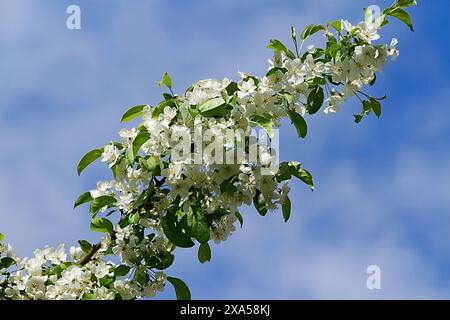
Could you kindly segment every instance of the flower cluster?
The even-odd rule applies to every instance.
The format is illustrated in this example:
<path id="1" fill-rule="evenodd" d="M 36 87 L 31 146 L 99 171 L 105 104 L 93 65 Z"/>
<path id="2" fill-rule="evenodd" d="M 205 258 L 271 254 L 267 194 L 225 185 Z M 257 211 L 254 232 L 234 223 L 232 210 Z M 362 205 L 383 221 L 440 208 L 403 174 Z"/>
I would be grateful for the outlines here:
<path id="1" fill-rule="evenodd" d="M 262 216 L 281 207 L 285 222 L 290 218 L 289 180 L 295 176 L 313 190 L 312 175 L 297 162 L 277 163 L 276 129 L 284 118 L 290 119 L 302 139 L 308 134 L 305 118 L 322 110 L 327 115 L 338 112 L 345 100 L 356 96 L 362 103 L 362 112 L 354 116 L 357 123 L 370 113 L 381 116 L 381 98 L 374 98 L 363 91 L 363 87 L 375 85 L 377 73 L 385 66 L 390 56 L 394 61 L 399 55 L 396 38 L 388 44 L 374 44 L 380 38 L 379 31 L 386 23 L 386 16 L 398 17 L 398 10 L 416 3 L 409 0 L 400 0 L 385 10 L 383 16 L 375 17 L 367 10 L 364 21 L 356 25 L 342 19 L 325 25 L 309 25 L 298 38 L 293 27 L 292 36 L 295 53 L 275 39 L 267 46 L 275 52 L 265 76 L 259 77 L 239 71 L 239 81 L 206 79 L 197 82 L 179 95 L 173 94 L 171 77 L 166 72 L 159 84 L 170 91 L 164 94 L 164 100 L 155 106 L 141 105 L 133 107 L 124 114 L 122 122 L 142 117 L 138 126 L 120 131 L 121 140 L 91 151 L 82 158 L 78 166 L 79 175 L 91 162 L 100 159 L 112 169 L 113 180 L 99 181 L 95 189 L 86 192 L 77 199 L 75 206 L 90 203 L 91 230 L 107 234 L 95 246 L 84 240 L 79 241 L 80 247 L 70 249 L 70 259 L 63 246 L 35 251 L 34 257 L 20 259 L 13 254 L 9 245 L 0 246 L 0 299 L 131 299 L 153 296 L 169 282 L 174 286 L 179 298 L 190 298 L 188 287 L 179 279 L 167 276 L 162 272 L 172 264 L 175 247 L 187 248 L 199 244 L 198 255 L 201 263 L 211 259 L 210 239 L 217 243 L 226 240 L 236 229 L 236 222 L 243 223 L 240 207 L 253 204 Z M 327 42 L 324 48 L 309 47 L 302 53 L 303 42 L 320 31 Z M 121 263 L 105 262 L 103 256 L 116 255 Z M 269 138 L 263 143 L 254 137 L 257 128 L 259 137 L 264 136 Z"/>

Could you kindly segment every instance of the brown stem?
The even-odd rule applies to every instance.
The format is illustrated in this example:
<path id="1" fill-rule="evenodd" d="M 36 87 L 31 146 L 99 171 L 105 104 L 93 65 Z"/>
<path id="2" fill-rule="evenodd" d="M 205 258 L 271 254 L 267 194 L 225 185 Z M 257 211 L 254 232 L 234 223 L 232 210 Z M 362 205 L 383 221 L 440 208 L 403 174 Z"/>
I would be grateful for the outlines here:
<path id="1" fill-rule="evenodd" d="M 81 265 L 83 266 L 87 264 L 97 252 L 101 247 L 101 243 L 100 242 L 96 244 L 95 244 L 87 254 L 83 258 L 80 262 Z"/>
<path id="2" fill-rule="evenodd" d="M 85 265 L 89 262 L 90 262 L 92 258 L 98 251 L 101 247 L 101 242 L 98 242 L 98 243 L 94 245 L 88 253 L 83 258 L 80 262 L 80 265 L 84 266 Z M 116 238 L 115 234 L 113 233 L 110 234 L 112 240 L 115 240 Z"/>

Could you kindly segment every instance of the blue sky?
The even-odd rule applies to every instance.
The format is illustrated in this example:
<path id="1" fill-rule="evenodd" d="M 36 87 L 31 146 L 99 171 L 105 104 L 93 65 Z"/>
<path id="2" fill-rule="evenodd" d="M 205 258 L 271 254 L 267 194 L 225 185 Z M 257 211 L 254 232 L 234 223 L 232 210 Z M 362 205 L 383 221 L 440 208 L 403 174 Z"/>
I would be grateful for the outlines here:
<path id="1" fill-rule="evenodd" d="M 279 212 L 263 218 L 252 208 L 243 209 L 245 224 L 226 243 L 213 247 L 213 260 L 207 264 L 198 264 L 195 250 L 180 250 L 169 273 L 189 283 L 194 298 L 201 299 L 308 299 L 450 298 L 450 128 L 449 29 L 447 22 L 448 0 L 422 1 L 411 10 L 416 31 L 412 33 L 397 21 L 386 27 L 382 39 L 388 43 L 393 35 L 399 39 L 401 54 L 397 62 L 389 63 L 372 94 L 387 95 L 381 120 L 369 118 L 359 125 L 354 124 L 352 114 L 359 111 L 359 101 L 349 101 L 340 113 L 332 117 L 321 115 L 309 120 L 309 137 L 305 140 L 297 140 L 294 128 L 285 125 L 281 132 L 281 158 L 302 162 L 315 175 L 316 191 L 312 193 L 295 181 L 291 193 L 293 210 L 290 222 L 285 225 Z M 86 208 L 71 210 L 76 195 L 93 188 L 97 180 L 108 178 L 109 172 L 100 164 L 93 165 L 81 178 L 76 175 L 76 164 L 84 152 L 114 139 L 121 128 L 120 116 L 130 105 L 159 102 L 160 89 L 153 83 L 167 70 L 172 76 L 175 87 L 179 91 L 201 78 L 237 77 L 236 70 L 264 74 L 270 53 L 265 47 L 269 38 L 289 39 L 289 27 L 295 24 L 298 30 L 310 23 L 318 23 L 343 17 L 355 22 L 360 21 L 363 7 L 372 4 L 387 6 L 391 2 L 382 0 L 246 1 L 50 1 L 1 0 L 0 5 L 0 132 L 2 136 L 2 156 L 0 160 L 0 229 L 21 255 L 30 255 L 34 248 L 66 242 L 69 246 L 82 238 L 94 241 L 100 236 L 88 231 L 89 217 Z M 66 6 L 78 4 L 82 11 L 82 30 L 72 31 L 65 28 Z M 366 267 L 373 264 L 380 265 L 382 273 L 381 290 L 370 291 L 366 287 Z M 160 298 L 174 298 L 174 293 L 168 289 Z"/>

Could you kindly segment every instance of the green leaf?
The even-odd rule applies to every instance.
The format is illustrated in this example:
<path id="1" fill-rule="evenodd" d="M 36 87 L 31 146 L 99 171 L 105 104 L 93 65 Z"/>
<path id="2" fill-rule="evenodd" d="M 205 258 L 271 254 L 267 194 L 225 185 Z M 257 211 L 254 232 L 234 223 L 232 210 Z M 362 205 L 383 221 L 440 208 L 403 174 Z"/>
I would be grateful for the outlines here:
<path id="1" fill-rule="evenodd" d="M 145 130 L 143 130 L 139 132 L 133 141 L 131 151 L 128 151 L 133 153 L 127 157 L 134 159 L 133 160 L 133 162 L 143 144 L 149 140 L 150 138 L 150 134 Z"/>
<path id="2" fill-rule="evenodd" d="M 274 67 L 272 68 L 266 73 L 266 77 L 268 77 L 278 72 L 279 71 L 283 72 L 281 73 L 286 73 L 288 70 L 286 68 L 278 67 Z"/>
<path id="3" fill-rule="evenodd" d="M 167 88 L 172 89 L 172 83 L 171 78 L 167 72 L 165 72 L 163 76 L 161 81 L 158 82 L 159 86 L 161 86 L 161 88 L 164 84 Z"/>
<path id="4" fill-rule="evenodd" d="M 309 171 L 308 171 L 305 169 L 300 169 L 297 173 L 297 174 L 292 173 L 295 176 L 306 184 L 312 190 L 310 191 L 314 191 L 314 187 L 313 178 Z"/>
<path id="5" fill-rule="evenodd" d="M 266 131 L 270 138 L 273 138 L 273 123 L 270 115 L 266 114 L 261 115 L 259 114 L 252 114 L 254 115 L 250 116 L 249 121 L 258 125 Z"/>
<path id="6" fill-rule="evenodd" d="M 90 228 L 92 231 L 106 233 L 112 234 L 113 232 L 113 224 L 108 219 L 104 218 L 92 218 L 91 221 Z"/>
<path id="7" fill-rule="evenodd" d="M 314 189 L 313 179 L 311 174 L 306 170 L 302 168 L 300 163 L 291 161 L 287 163 L 287 165 L 291 174 L 299 179 L 309 186 L 309 188 L 313 191 Z"/>
<path id="8" fill-rule="evenodd" d="M 11 265 L 15 263 L 15 260 L 13 258 L 7 257 L 3 257 L 5 258 L 0 259 L 0 269 L 6 269 L 10 267 Z"/>
<path id="9" fill-rule="evenodd" d="M 5 237 L 1 232 L 0 234 L 0 241 L 2 241 L 6 238 Z"/>
<path id="10" fill-rule="evenodd" d="M 331 26 L 338 32 L 340 32 L 342 29 L 342 24 L 341 20 L 337 20 L 333 22 L 332 21 Z"/>
<path id="11" fill-rule="evenodd" d="M 83 293 L 82 300 L 96 300 L 96 296 L 92 293 L 85 293 L 84 295 Z"/>
<path id="12" fill-rule="evenodd" d="M 139 116 L 143 113 L 143 109 L 147 106 L 145 105 L 138 105 L 131 108 L 127 111 L 124 114 L 121 119 L 121 122 L 127 122 L 132 120 Z"/>
<path id="13" fill-rule="evenodd" d="M 172 211 L 167 212 L 165 217 L 161 220 L 161 224 L 164 232 L 168 239 L 175 245 L 179 247 L 186 248 L 192 247 L 196 244 L 191 240 L 190 236 L 185 233 L 187 226 L 184 225 L 184 221 L 178 221 L 176 214 Z"/>
<path id="14" fill-rule="evenodd" d="M 397 18 L 409 27 L 411 31 L 415 31 L 414 30 L 412 23 L 412 20 L 409 14 L 404 10 L 399 7 L 392 7 L 394 8 L 389 8 L 384 11 L 384 14 Z"/>
<path id="15" fill-rule="evenodd" d="M 377 117 L 379 118 L 381 115 L 382 111 L 381 104 L 376 100 L 372 98 L 371 99 L 370 98 L 371 102 L 372 109 Z"/>
<path id="16" fill-rule="evenodd" d="M 177 299 L 180 300 L 191 300 L 191 294 L 189 289 L 187 285 L 180 279 L 168 276 L 167 279 L 168 282 L 171 283 L 175 290 Z"/>
<path id="17" fill-rule="evenodd" d="M 294 44 L 296 52 L 297 57 L 299 57 L 299 52 L 297 38 L 296 28 L 293 26 L 291 26 L 291 38 Z"/>
<path id="18" fill-rule="evenodd" d="M 114 197 L 105 195 L 93 199 L 90 206 L 90 210 L 91 214 L 95 215 L 96 214 L 104 207 L 107 206 L 114 205 L 117 201 Z"/>
<path id="19" fill-rule="evenodd" d="M 78 243 L 80 244 L 80 248 L 81 248 L 83 252 L 88 253 L 92 248 L 92 244 L 85 240 L 79 240 Z"/>
<path id="20" fill-rule="evenodd" d="M 209 262 L 211 259 L 211 249 L 207 241 L 203 243 L 201 243 L 198 250 L 198 258 L 201 263 Z"/>
<path id="21" fill-rule="evenodd" d="M 276 176 L 276 180 L 279 182 L 285 181 L 291 179 L 292 175 L 290 171 L 290 168 L 287 162 L 282 162 L 279 167 L 279 168 L 278 172 Z"/>
<path id="22" fill-rule="evenodd" d="M 231 105 L 230 107 L 226 102 L 223 97 L 218 97 L 211 99 L 201 104 L 198 109 L 199 109 L 201 115 L 205 117 L 223 117 L 228 114 L 231 109 Z"/>
<path id="23" fill-rule="evenodd" d="M 240 223 L 241 229 L 242 227 L 244 222 L 243 219 L 242 215 L 238 212 L 236 210 L 235 215 L 237 219 Z"/>
<path id="24" fill-rule="evenodd" d="M 271 39 L 269 43 L 269 45 L 267 45 L 267 48 L 275 50 L 275 51 L 284 52 L 288 58 L 289 57 L 290 59 L 294 59 L 296 58 L 293 52 L 288 49 L 287 48 L 285 45 L 278 40 L 274 39 Z"/>
<path id="25" fill-rule="evenodd" d="M 138 212 L 133 213 L 130 217 L 129 220 L 129 222 L 132 224 L 137 224 L 139 222 L 140 218 L 140 216 Z"/>
<path id="26" fill-rule="evenodd" d="M 103 148 L 99 149 L 96 149 L 92 150 L 84 155 L 80 161 L 77 167 L 77 172 L 79 176 L 83 170 L 89 165 L 100 157 L 101 157 L 102 154 L 104 150 Z"/>
<path id="27" fill-rule="evenodd" d="M 233 196 L 236 191 L 237 191 L 237 187 L 233 184 L 237 181 L 238 181 L 238 177 L 237 175 L 233 175 L 225 180 L 220 184 L 220 189 L 221 193 L 226 193 L 232 196 Z"/>
<path id="28" fill-rule="evenodd" d="M 150 156 L 146 161 L 146 166 L 149 171 L 153 173 L 154 173 L 158 170 L 156 169 L 160 169 L 160 162 L 158 158 L 153 156 Z"/>
<path id="29" fill-rule="evenodd" d="M 262 193 L 258 190 L 256 190 L 256 193 L 253 199 L 254 205 L 258 212 L 261 216 L 265 216 L 266 215 L 268 211 L 267 207 L 263 204 L 259 203 L 259 195 Z"/>
<path id="30" fill-rule="evenodd" d="M 210 238 L 210 232 L 209 225 L 208 221 L 202 212 L 198 209 L 191 207 L 187 215 L 187 222 L 189 229 L 190 236 L 194 237 L 196 239 L 201 243 L 207 242 Z"/>
<path id="31" fill-rule="evenodd" d="M 75 208 L 80 205 L 89 202 L 93 200 L 93 199 L 89 191 L 80 195 L 77 199 L 74 204 L 74 208 Z"/>
<path id="32" fill-rule="evenodd" d="M 301 40 L 303 41 L 307 39 L 307 38 L 320 31 L 325 29 L 326 28 L 322 25 L 317 25 L 311 24 L 306 27 L 301 34 Z"/>
<path id="33" fill-rule="evenodd" d="M 289 116 L 297 131 L 298 136 L 301 138 L 305 138 L 307 134 L 307 124 L 303 117 L 298 113 L 294 111 L 290 110 L 287 111 L 287 112 Z"/>
<path id="34" fill-rule="evenodd" d="M 284 202 L 282 204 L 282 211 L 284 220 L 286 223 L 289 219 L 291 214 L 291 202 L 288 196 L 286 196 L 286 198 Z"/>
<path id="35" fill-rule="evenodd" d="M 354 115 L 355 121 L 355 123 L 360 123 L 362 120 L 364 116 L 362 115 Z"/>
<path id="36" fill-rule="evenodd" d="M 306 107 L 309 114 L 314 114 L 318 112 L 322 106 L 324 101 L 324 95 L 323 88 L 319 86 L 317 86 L 310 92 L 307 99 L 307 103 Z"/>
<path id="37" fill-rule="evenodd" d="M 127 275 L 131 269 L 129 266 L 125 265 L 120 265 L 116 267 L 114 271 L 114 275 L 117 277 L 122 277 Z"/>
<path id="38" fill-rule="evenodd" d="M 412 6 L 417 5 L 417 4 L 416 0 L 396 0 L 392 6 L 393 7 L 397 7 L 404 8 Z"/>

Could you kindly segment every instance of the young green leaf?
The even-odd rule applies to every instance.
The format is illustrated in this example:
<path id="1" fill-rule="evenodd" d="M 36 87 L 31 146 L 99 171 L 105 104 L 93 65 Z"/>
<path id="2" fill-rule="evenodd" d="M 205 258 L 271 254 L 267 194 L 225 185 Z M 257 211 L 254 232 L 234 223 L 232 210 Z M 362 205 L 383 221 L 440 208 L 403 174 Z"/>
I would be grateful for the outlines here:
<path id="1" fill-rule="evenodd" d="M 382 111 L 381 104 L 376 100 L 372 98 L 371 100 L 370 98 L 372 110 L 374 111 L 375 115 L 379 118 L 381 115 Z"/>
<path id="2" fill-rule="evenodd" d="M 309 188 L 313 191 L 314 189 L 313 179 L 311 174 L 306 170 L 302 168 L 300 163 L 291 161 L 292 162 L 288 162 L 288 167 L 291 174 L 299 179 L 309 186 Z"/>
<path id="3" fill-rule="evenodd" d="M 201 115 L 205 117 L 223 117 L 227 115 L 230 111 L 232 108 L 231 106 L 227 104 L 223 97 L 217 97 L 207 101 L 200 105 L 198 109 L 199 109 Z"/>
<path id="4" fill-rule="evenodd" d="M 168 276 L 167 279 L 168 282 L 171 283 L 175 290 L 176 294 L 177 300 L 191 300 L 191 294 L 189 289 L 187 285 L 180 279 Z"/>
<path id="5" fill-rule="evenodd" d="M 0 234 L 0 241 L 2 241 L 6 238 L 5 237 L 1 232 Z"/>
<path id="6" fill-rule="evenodd" d="M 171 90 L 172 88 L 172 82 L 171 78 L 167 72 L 165 72 L 163 76 L 161 81 L 158 81 L 159 86 L 163 87 L 162 86 L 164 85 Z"/>
<path id="7" fill-rule="evenodd" d="M 332 21 L 331 25 L 337 32 L 341 32 L 342 28 L 342 22 L 341 20 L 337 20 L 333 22 Z"/>
<path id="8" fill-rule="evenodd" d="M 131 269 L 129 266 L 125 265 L 120 265 L 116 267 L 114 271 L 114 275 L 117 277 L 122 277 L 127 275 Z"/>
<path id="9" fill-rule="evenodd" d="M 284 52 L 288 58 L 289 57 L 290 59 L 294 59 L 296 58 L 293 52 L 288 49 L 285 45 L 278 40 L 274 39 L 271 39 L 269 43 L 269 45 L 267 45 L 267 48 L 277 51 L 282 52 Z"/>
<path id="10" fill-rule="evenodd" d="M 92 244 L 85 240 L 79 240 L 78 243 L 80 244 L 80 248 L 81 248 L 83 252 L 88 253 L 92 248 Z"/>
<path id="11" fill-rule="evenodd" d="M 243 219 L 242 215 L 237 211 L 236 210 L 235 215 L 237 219 L 240 223 L 241 229 L 242 227 L 244 222 Z"/>
<path id="12" fill-rule="evenodd" d="M 253 114 L 249 119 L 251 123 L 254 123 L 258 125 L 266 131 L 270 138 L 273 138 L 273 123 L 270 115 L 262 114 L 263 115 L 257 114 Z"/>
<path id="13" fill-rule="evenodd" d="M 140 216 L 138 212 L 133 213 L 130 217 L 129 220 L 129 222 L 132 224 L 137 224 L 139 222 L 140 218 Z"/>
<path id="14" fill-rule="evenodd" d="M 301 138 L 305 138 L 307 134 L 307 124 L 303 117 L 298 113 L 294 111 L 290 110 L 287 111 L 289 117 L 290 117 L 292 123 L 295 127 L 297 131 L 298 136 Z"/>
<path id="15" fill-rule="evenodd" d="M 196 239 L 201 243 L 207 242 L 210 238 L 210 227 L 208 221 L 204 215 L 200 210 L 194 209 L 193 210 L 192 206 L 187 215 L 187 222 L 189 229 L 189 234 Z"/>
<path id="16" fill-rule="evenodd" d="M 291 202 L 288 196 L 286 196 L 286 198 L 284 202 L 282 204 L 282 211 L 284 220 L 286 223 L 289 219 L 291 214 Z"/>
<path id="17" fill-rule="evenodd" d="M 132 157 L 134 161 L 134 159 L 137 155 L 139 151 L 139 150 L 145 142 L 146 142 L 150 139 L 150 135 L 147 130 L 143 130 L 139 132 L 133 141 L 132 146 L 132 155 L 129 157 Z"/>
<path id="18" fill-rule="evenodd" d="M 325 27 L 322 25 L 317 25 L 311 24 L 306 27 L 301 34 L 301 40 L 303 41 L 314 34 L 322 30 L 325 30 Z"/>
<path id="19" fill-rule="evenodd" d="M 317 86 L 310 92 L 307 99 L 307 103 L 306 107 L 309 114 L 314 114 L 318 112 L 322 106 L 324 101 L 324 95 L 323 88 L 319 86 Z"/>
<path id="20" fill-rule="evenodd" d="M 416 0 L 395 0 L 394 5 L 393 3 L 392 7 L 397 7 L 404 8 L 412 6 L 417 5 L 417 4 Z"/>
<path id="21" fill-rule="evenodd" d="M 177 217 L 175 213 L 168 211 L 165 217 L 161 220 L 161 224 L 164 232 L 168 239 L 175 245 L 179 247 L 186 248 L 192 247 L 195 245 L 188 234 L 185 232 L 187 228 L 187 223 L 184 224 L 177 220 Z"/>
<path id="22" fill-rule="evenodd" d="M 91 202 L 90 209 L 91 214 L 93 215 L 97 214 L 100 210 L 106 206 L 114 205 L 117 201 L 114 197 L 106 195 L 105 195 L 93 199 Z"/>
<path id="23" fill-rule="evenodd" d="M 15 263 L 15 260 L 13 258 L 7 257 L 3 257 L 5 258 L 0 259 L 0 269 L 6 269 L 10 267 L 11 265 Z"/>
<path id="24" fill-rule="evenodd" d="M 296 56 L 299 57 L 299 51 L 297 39 L 296 28 L 293 26 L 291 26 L 291 37 L 294 44 L 295 49 L 296 53 Z"/>
<path id="25" fill-rule="evenodd" d="M 259 202 L 259 195 L 262 193 L 258 190 L 256 190 L 256 193 L 253 199 L 253 201 L 254 205 L 258 212 L 261 216 L 265 216 L 267 214 L 268 210 L 266 205 L 262 203 Z"/>
<path id="26" fill-rule="evenodd" d="M 146 105 L 138 105 L 131 108 L 127 111 L 124 114 L 121 119 L 121 122 L 126 122 L 130 121 L 134 119 L 143 113 L 143 110 Z"/>
<path id="27" fill-rule="evenodd" d="M 81 173 L 86 167 L 99 158 L 100 158 L 104 150 L 103 148 L 98 148 L 100 149 L 96 149 L 92 150 L 84 155 L 81 159 L 77 167 L 77 172 L 79 176 Z"/>
<path id="28" fill-rule="evenodd" d="M 93 200 L 93 199 L 90 192 L 89 191 L 80 195 L 77 199 L 74 204 L 74 208 L 75 208 L 80 205 L 89 202 Z"/>
<path id="29" fill-rule="evenodd" d="M 198 258 L 201 263 L 209 262 L 211 259 L 211 249 L 207 241 L 203 243 L 201 243 L 198 250 Z"/>
<path id="30" fill-rule="evenodd" d="M 414 31 L 414 28 L 413 28 L 411 16 L 404 10 L 399 7 L 392 7 L 394 8 L 389 8 L 384 11 L 384 14 L 390 16 L 397 18 L 409 27 L 411 31 Z"/>
<path id="31" fill-rule="evenodd" d="M 108 219 L 104 218 L 92 218 L 91 221 L 90 228 L 92 231 L 111 234 L 113 233 L 113 224 Z"/>

